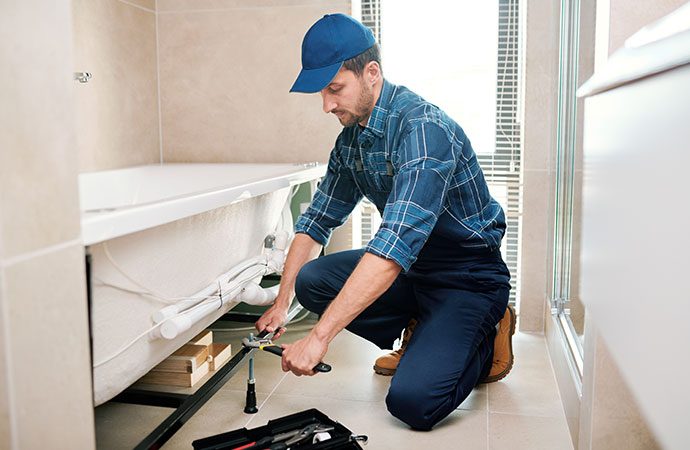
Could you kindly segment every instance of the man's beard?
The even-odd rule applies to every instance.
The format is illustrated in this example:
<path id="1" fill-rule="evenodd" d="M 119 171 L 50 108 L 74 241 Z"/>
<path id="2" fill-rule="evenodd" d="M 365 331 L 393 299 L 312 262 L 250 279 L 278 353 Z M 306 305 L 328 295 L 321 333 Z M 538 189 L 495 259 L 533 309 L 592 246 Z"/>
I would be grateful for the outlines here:
<path id="1" fill-rule="evenodd" d="M 365 86 L 361 87 L 356 104 L 354 113 L 347 111 L 334 110 L 333 113 L 340 112 L 344 113 L 343 117 L 338 117 L 341 124 L 345 127 L 351 127 L 363 121 L 368 116 L 371 105 L 373 101 L 373 89 L 367 90 Z"/>

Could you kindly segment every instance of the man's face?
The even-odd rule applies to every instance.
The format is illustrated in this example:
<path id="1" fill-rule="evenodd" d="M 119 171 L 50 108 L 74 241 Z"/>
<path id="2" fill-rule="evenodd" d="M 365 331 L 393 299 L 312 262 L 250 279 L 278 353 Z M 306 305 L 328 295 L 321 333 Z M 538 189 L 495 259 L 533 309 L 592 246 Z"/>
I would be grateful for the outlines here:
<path id="1" fill-rule="evenodd" d="M 327 87 L 320 91 L 323 101 L 323 112 L 335 114 L 344 127 L 352 126 L 358 123 L 365 126 L 372 109 L 374 96 L 373 87 L 367 85 L 363 77 L 357 76 L 354 72 L 341 68 L 339 72 Z"/>

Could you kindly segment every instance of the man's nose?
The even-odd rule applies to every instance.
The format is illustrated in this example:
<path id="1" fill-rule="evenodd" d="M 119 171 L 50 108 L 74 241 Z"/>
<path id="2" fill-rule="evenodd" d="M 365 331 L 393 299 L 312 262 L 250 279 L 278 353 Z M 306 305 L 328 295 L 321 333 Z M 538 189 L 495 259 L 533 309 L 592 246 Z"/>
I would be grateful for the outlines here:
<path id="1" fill-rule="evenodd" d="M 336 102 L 332 101 L 332 100 L 329 95 L 325 94 L 323 94 L 323 110 L 325 113 L 329 113 L 334 109 L 336 108 L 337 104 Z"/>

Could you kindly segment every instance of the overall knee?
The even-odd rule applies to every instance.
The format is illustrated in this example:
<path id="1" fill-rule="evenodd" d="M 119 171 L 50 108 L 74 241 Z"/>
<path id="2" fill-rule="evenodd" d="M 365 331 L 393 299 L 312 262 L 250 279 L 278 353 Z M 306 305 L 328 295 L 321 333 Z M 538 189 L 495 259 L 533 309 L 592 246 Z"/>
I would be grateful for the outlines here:
<path id="1" fill-rule="evenodd" d="M 436 422 L 436 418 L 425 412 L 437 409 L 432 404 L 433 400 L 429 396 L 422 382 L 414 385 L 403 385 L 400 383 L 392 383 L 386 398 L 386 404 L 389 412 L 394 416 L 407 424 L 414 429 L 424 431 L 429 431 Z"/>

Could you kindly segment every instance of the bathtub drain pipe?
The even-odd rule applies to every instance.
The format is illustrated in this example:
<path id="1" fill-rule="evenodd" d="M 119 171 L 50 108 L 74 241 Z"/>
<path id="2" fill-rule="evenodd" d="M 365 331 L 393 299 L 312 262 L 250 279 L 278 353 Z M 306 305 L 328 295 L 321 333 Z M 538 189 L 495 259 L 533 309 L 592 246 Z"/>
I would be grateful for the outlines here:
<path id="1" fill-rule="evenodd" d="M 160 325 L 153 333 L 153 338 L 162 337 L 169 340 L 190 329 L 193 324 L 223 307 L 229 300 L 236 299 L 254 305 L 266 305 L 271 303 L 275 300 L 280 286 L 263 289 L 258 285 L 258 281 L 264 276 L 270 273 L 281 273 L 284 267 L 285 253 L 291 235 L 287 232 L 281 231 L 270 235 L 265 239 L 263 253 L 255 257 L 247 259 L 220 276 L 211 284 L 191 297 L 156 311 L 153 315 L 153 321 Z"/>

